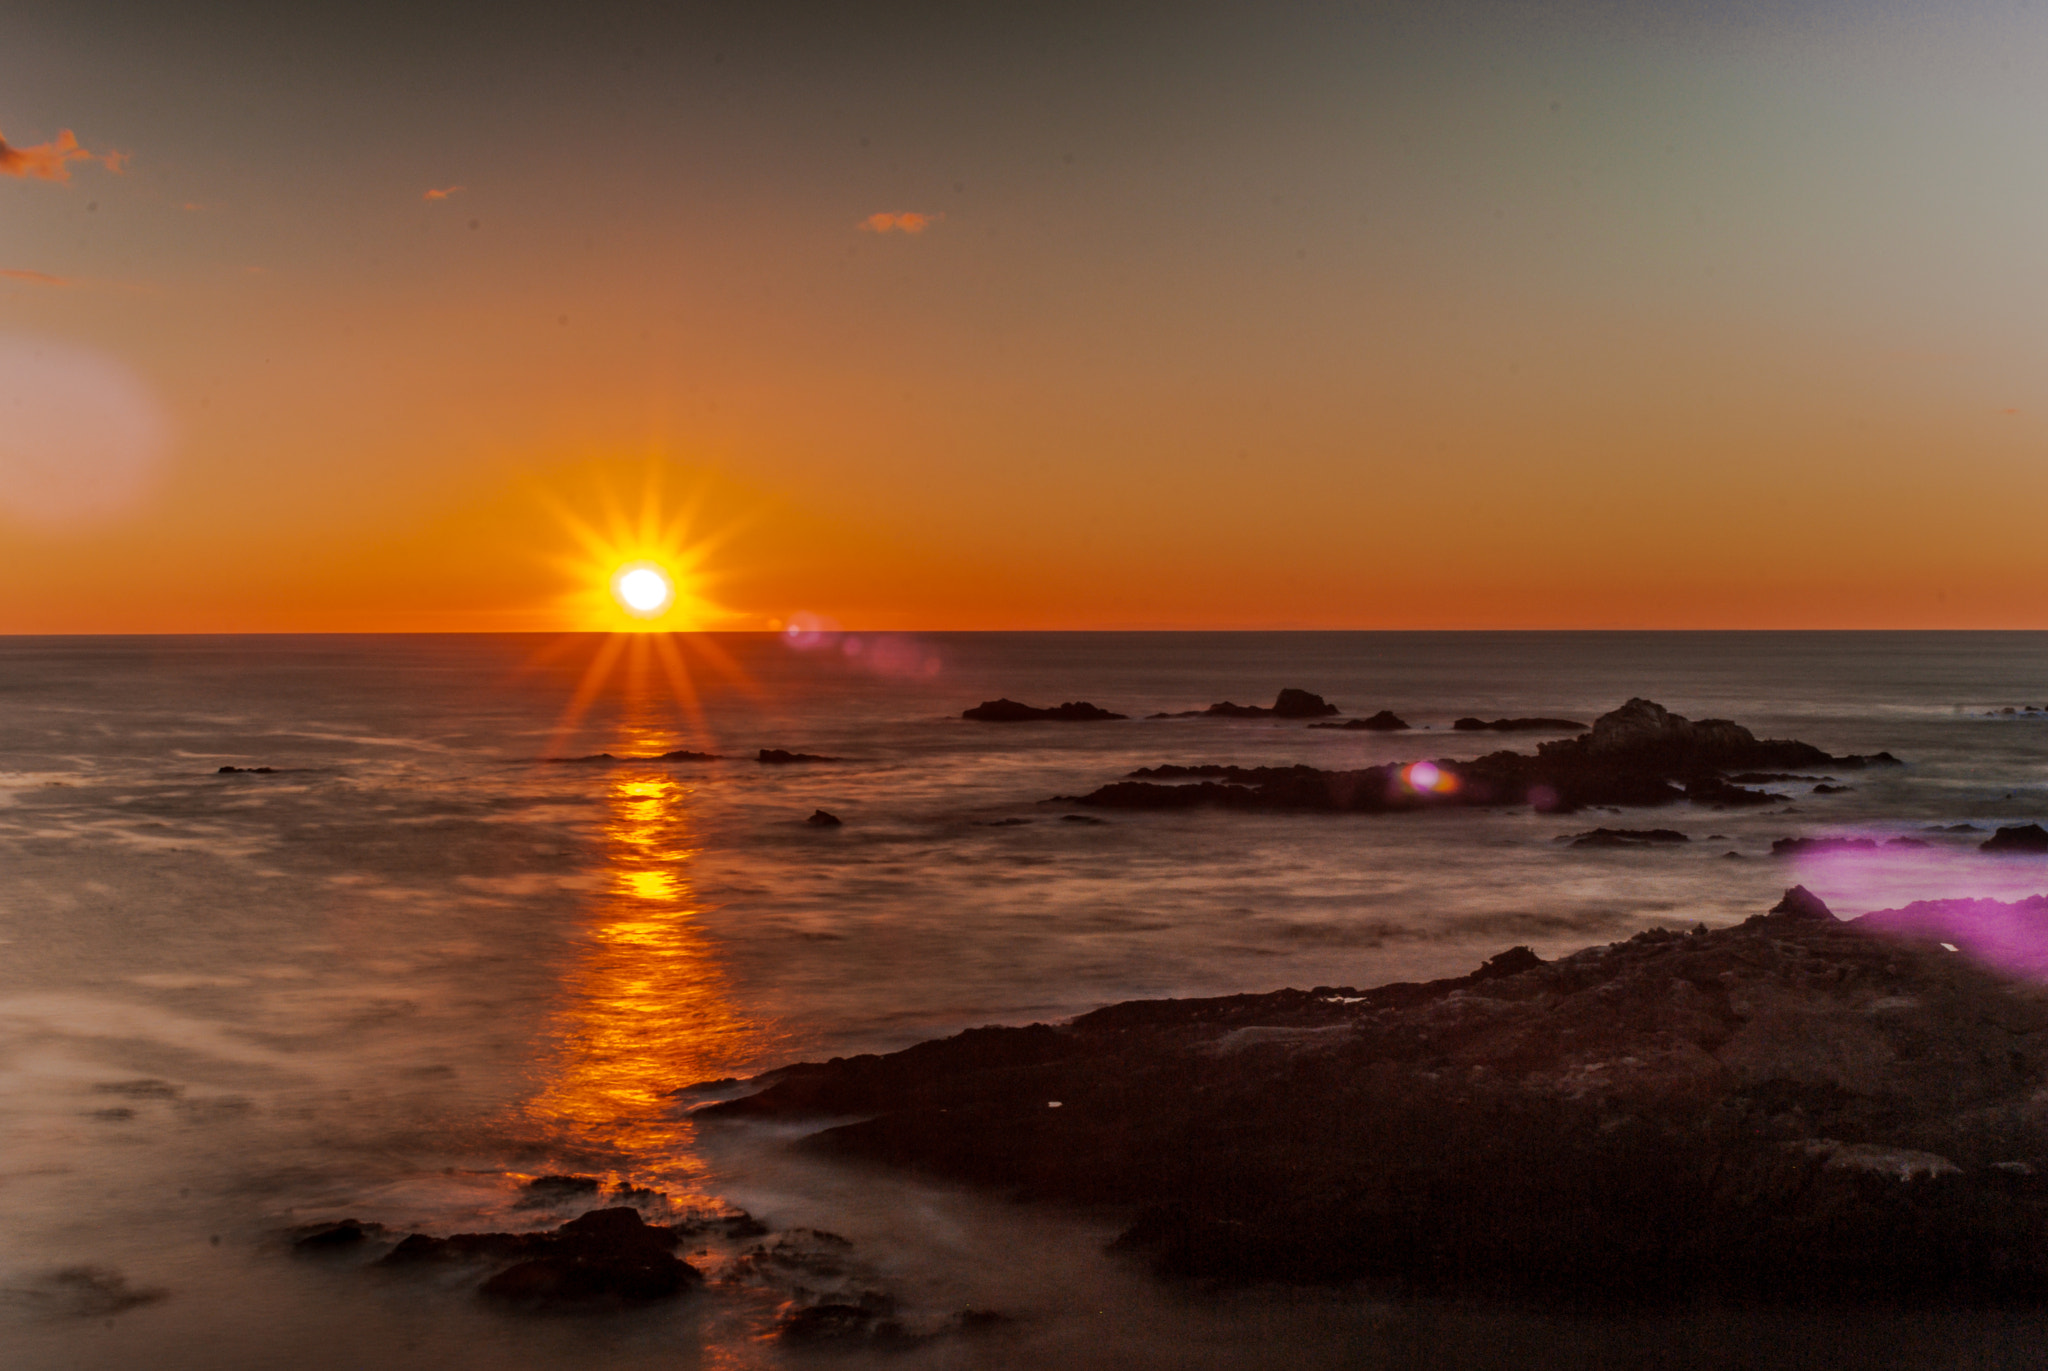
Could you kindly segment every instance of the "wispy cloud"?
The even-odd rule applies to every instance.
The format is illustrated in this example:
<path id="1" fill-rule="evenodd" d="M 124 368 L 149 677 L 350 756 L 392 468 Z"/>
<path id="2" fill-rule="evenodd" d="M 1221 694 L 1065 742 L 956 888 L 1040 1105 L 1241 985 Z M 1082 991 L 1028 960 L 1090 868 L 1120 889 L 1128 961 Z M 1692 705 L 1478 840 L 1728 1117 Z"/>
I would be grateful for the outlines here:
<path id="1" fill-rule="evenodd" d="M 94 153 L 80 146 L 73 131 L 64 128 L 54 140 L 37 145 L 18 147 L 9 145 L 0 134 L 0 174 L 67 183 L 71 177 L 70 164 L 78 161 L 95 162 L 116 173 L 123 170 L 130 155 L 119 152 Z"/>
<path id="2" fill-rule="evenodd" d="M 54 286 L 65 286 L 73 284 L 72 279 L 27 269 L 0 269 L 0 279 L 21 281 L 34 284 Z"/>
<path id="3" fill-rule="evenodd" d="M 944 218 L 943 213 L 933 214 L 906 212 L 879 212 L 869 216 L 857 226 L 863 231 L 878 233 L 901 232 L 912 235 L 920 234 L 933 224 Z"/>
<path id="4" fill-rule="evenodd" d="M 458 193 L 466 190 L 466 186 L 458 184 L 442 188 L 430 188 L 425 191 L 422 198 L 428 201 L 439 201 L 448 199 Z"/>

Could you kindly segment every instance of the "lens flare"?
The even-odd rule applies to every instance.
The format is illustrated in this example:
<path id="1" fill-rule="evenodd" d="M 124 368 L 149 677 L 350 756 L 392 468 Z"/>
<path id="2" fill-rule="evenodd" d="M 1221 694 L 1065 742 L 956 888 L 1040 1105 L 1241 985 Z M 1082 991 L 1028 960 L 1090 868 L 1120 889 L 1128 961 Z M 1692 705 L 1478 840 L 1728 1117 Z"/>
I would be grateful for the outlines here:
<path id="1" fill-rule="evenodd" d="M 1450 794 L 1458 789 L 1458 778 L 1429 761 L 1419 761 L 1408 766 L 1402 773 L 1403 779 L 1410 790 L 1419 793 Z"/>

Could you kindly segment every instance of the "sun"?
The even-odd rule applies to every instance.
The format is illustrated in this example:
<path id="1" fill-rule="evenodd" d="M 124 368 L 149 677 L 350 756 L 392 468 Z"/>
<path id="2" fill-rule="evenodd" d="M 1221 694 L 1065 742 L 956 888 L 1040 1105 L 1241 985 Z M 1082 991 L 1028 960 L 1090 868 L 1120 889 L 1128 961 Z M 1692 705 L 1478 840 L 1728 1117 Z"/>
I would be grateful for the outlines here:
<path id="1" fill-rule="evenodd" d="M 674 579 L 664 568 L 650 561 L 637 561 L 619 567 L 610 578 L 611 593 L 620 608 L 627 613 L 643 619 L 655 619 L 665 614 L 674 604 L 676 596 Z"/>

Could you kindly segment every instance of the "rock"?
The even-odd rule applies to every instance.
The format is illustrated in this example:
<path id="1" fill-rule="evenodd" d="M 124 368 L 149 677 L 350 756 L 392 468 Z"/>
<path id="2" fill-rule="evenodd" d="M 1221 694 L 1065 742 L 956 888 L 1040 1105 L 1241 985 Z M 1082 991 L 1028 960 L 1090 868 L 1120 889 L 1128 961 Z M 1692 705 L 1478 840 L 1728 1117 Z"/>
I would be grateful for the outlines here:
<path id="1" fill-rule="evenodd" d="M 1852 791 L 1854 787 L 1843 785 L 1823 784 L 1814 785 L 1810 793 L 1816 795 L 1848 793 Z"/>
<path id="2" fill-rule="evenodd" d="M 216 774 L 261 774 L 266 775 L 275 773 L 275 768 L 264 766 L 247 768 L 230 765 L 225 765 L 218 768 Z"/>
<path id="3" fill-rule="evenodd" d="M 357 1248 L 384 1230 L 380 1224 L 364 1224 L 352 1217 L 338 1221 L 311 1225 L 294 1231 L 292 1246 L 294 1252 L 302 1254 L 319 1254 Z"/>
<path id="4" fill-rule="evenodd" d="M 1004 698 L 986 702 L 962 712 L 963 719 L 988 722 L 1060 721 L 1083 722 L 1123 720 L 1129 716 L 1102 709 L 1088 702 L 1070 702 L 1049 708 L 1037 708 Z"/>
<path id="5" fill-rule="evenodd" d="M 842 826 L 842 820 L 831 813 L 822 809 L 817 809 L 805 820 L 807 824 L 818 827 L 837 827 Z"/>
<path id="6" fill-rule="evenodd" d="M 1018 1197 L 1129 1214 L 1118 1249 L 1164 1274 L 1213 1281 L 1359 1282 L 1413 1294 L 1560 1297 L 1663 1304 L 1697 1301 L 2048 1301 L 2048 1112 L 2033 1102 L 2048 1086 L 2048 991 L 2004 978 L 1928 939 L 1929 932 L 1986 926 L 1985 905 L 2048 948 L 2048 896 L 2019 907 L 1974 900 L 1840 921 L 1811 893 L 1794 887 L 1772 912 L 1730 929 L 1650 932 L 1546 963 L 1522 948 L 1463 978 L 1362 990 L 1339 987 L 1109 1006 L 1062 1025 L 978 1029 L 895 1053 L 786 1067 L 760 1078 L 760 1093 L 698 1112 L 697 1118 L 842 1119 L 802 1144 L 816 1155 L 898 1166 Z"/>
<path id="7" fill-rule="evenodd" d="M 1085 825 L 1103 825 L 1106 821 L 1094 816 L 1074 814 L 1061 815 L 1061 822 Z"/>
<path id="8" fill-rule="evenodd" d="M 601 1188 L 601 1180 L 596 1177 L 570 1174 L 547 1174 L 535 1178 L 521 1185 L 522 1197 L 518 1203 L 522 1207 L 558 1204 L 563 1202 L 595 1196 Z"/>
<path id="9" fill-rule="evenodd" d="M 1213 704 L 1204 710 L 1153 714 L 1149 718 L 1200 717 L 1252 718 L 1265 717 L 1294 718 L 1312 718 L 1334 716 L 1341 712 L 1338 707 L 1325 701 L 1320 695 L 1296 688 L 1284 688 L 1278 694 L 1273 706 L 1238 705 L 1228 701 Z"/>
<path id="10" fill-rule="evenodd" d="M 1411 726 L 1389 710 L 1383 709 L 1368 717 L 1351 719 L 1338 723 L 1324 723 L 1310 724 L 1310 728 L 1355 731 L 1400 731 L 1409 730 Z"/>
<path id="11" fill-rule="evenodd" d="M 1570 845 L 1575 848 L 1604 848 L 1627 847 L 1631 848 L 1689 843 L 1690 839 L 1684 832 L 1668 829 L 1617 829 L 1604 827 L 1569 836 Z"/>
<path id="12" fill-rule="evenodd" d="M 718 760 L 723 758 L 718 754 L 688 750 L 678 750 L 665 753 L 650 759 L 654 761 L 669 762 L 692 762 Z"/>
<path id="13" fill-rule="evenodd" d="M 835 757 L 764 748 L 759 751 L 757 759 L 760 763 L 779 764 L 802 763 L 836 762 L 842 759 Z"/>
<path id="14" fill-rule="evenodd" d="M 1631 807 L 1665 805 L 1682 799 L 1717 808 L 1776 804 L 1784 797 L 1743 787 L 1725 778 L 1729 772 L 1760 766 L 1811 765 L 1847 770 L 1897 763 L 1888 753 L 1836 758 L 1802 742 L 1757 739 L 1745 728 L 1722 719 L 1694 723 L 1638 698 L 1598 720 L 1591 731 L 1577 738 L 1539 743 L 1535 756 L 1503 750 L 1472 760 L 1442 759 L 1337 772 L 1308 767 L 1164 766 L 1140 769 L 1125 780 L 1069 800 L 1098 807 L 1158 809 L 1215 806 L 1253 810 L 1392 812 L 1445 807 L 1487 807 L 1528 804 L 1543 812 L 1570 813 L 1589 806 Z M 1159 784 L 1190 779 L 1200 784 Z"/>
<path id="15" fill-rule="evenodd" d="M 2015 826 L 2001 826 L 1990 839 L 1979 845 L 1981 851 L 1999 853 L 2026 853 L 2031 854 L 2048 852 L 2048 832 L 2038 822 Z"/>
<path id="16" fill-rule="evenodd" d="M 1487 721 L 1468 716 L 1457 719 L 1452 728 L 1461 731 L 1537 732 L 1558 732 L 1579 733 L 1589 728 L 1586 724 L 1570 720 L 1538 717 L 1504 718 Z"/>
<path id="17" fill-rule="evenodd" d="M 501 1266 L 478 1287 L 484 1298 L 544 1309 L 644 1303 L 681 1294 L 702 1284 L 702 1273 L 672 1254 L 680 1235 L 672 1228 L 647 1225 L 635 1209 L 620 1207 L 591 1211 L 549 1232 L 457 1234 L 443 1239 L 412 1233 L 375 1265 L 391 1269 L 452 1262 L 485 1262 Z"/>

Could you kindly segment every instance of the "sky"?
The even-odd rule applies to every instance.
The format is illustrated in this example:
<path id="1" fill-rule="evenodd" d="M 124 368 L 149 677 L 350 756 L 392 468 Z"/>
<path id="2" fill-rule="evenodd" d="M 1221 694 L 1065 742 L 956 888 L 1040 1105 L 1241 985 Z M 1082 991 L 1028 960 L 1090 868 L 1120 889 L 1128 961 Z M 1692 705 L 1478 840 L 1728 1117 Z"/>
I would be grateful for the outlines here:
<path id="1" fill-rule="evenodd" d="M 682 627 L 895 629 L 1400 628 L 2048 628 L 2048 80 L 2048 3 L 1937 3 L 905 4 L 177 6 L 11 0 L 0 56 L 0 633 L 451 631 L 609 627 L 601 588 L 617 562 L 642 553 L 695 568 Z"/>

